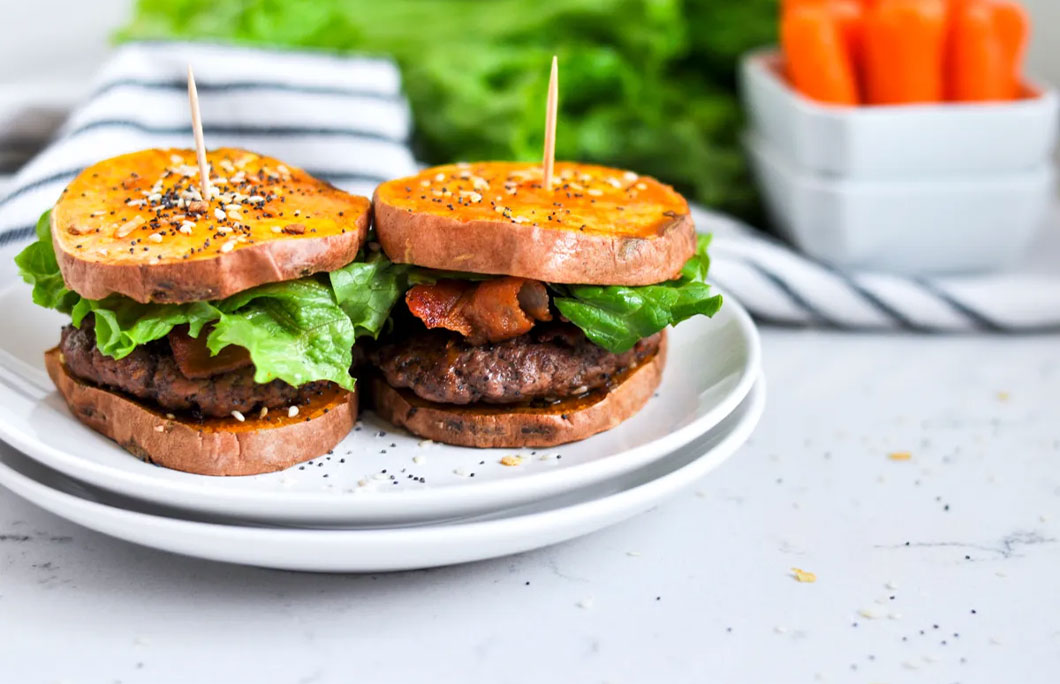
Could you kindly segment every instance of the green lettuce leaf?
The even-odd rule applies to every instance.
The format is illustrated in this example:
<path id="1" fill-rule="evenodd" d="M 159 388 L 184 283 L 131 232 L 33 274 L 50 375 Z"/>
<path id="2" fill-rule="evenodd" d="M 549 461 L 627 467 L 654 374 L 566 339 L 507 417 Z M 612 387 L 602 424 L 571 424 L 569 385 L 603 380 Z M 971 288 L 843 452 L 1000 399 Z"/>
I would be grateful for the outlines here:
<path id="1" fill-rule="evenodd" d="M 238 345 L 248 350 L 255 367 L 255 381 L 259 383 L 280 379 L 295 387 L 317 380 L 329 380 L 348 389 L 353 389 L 353 380 L 349 375 L 355 338 L 354 324 L 337 302 L 331 288 L 315 279 L 307 278 L 295 281 L 268 284 L 232 296 L 215 304 L 220 314 L 207 338 L 207 346 L 215 355 L 228 345 Z"/>
<path id="2" fill-rule="evenodd" d="M 723 297 L 711 293 L 710 287 L 705 281 L 709 267 L 707 251 L 710 236 L 699 236 L 695 254 L 686 262 L 678 279 L 648 286 L 605 286 L 553 285 L 554 295 L 553 300 L 560 313 L 581 329 L 591 341 L 612 352 L 620 353 L 631 349 L 639 339 L 653 334 L 670 325 L 675 325 L 695 315 L 713 316 L 721 307 Z"/>
<path id="3" fill-rule="evenodd" d="M 78 328 L 89 314 L 94 315 L 97 346 L 102 354 L 118 359 L 125 357 L 137 347 L 166 336 L 174 327 L 185 324 L 194 325 L 194 335 L 196 338 L 203 325 L 217 318 L 217 312 L 208 303 L 194 304 L 143 304 L 122 296 L 113 295 L 102 300 L 90 300 L 76 296 L 77 301 L 71 312 L 72 323 Z"/>
<path id="4" fill-rule="evenodd" d="M 295 386 L 318 380 L 329 380 L 349 390 L 355 385 L 349 371 L 356 337 L 378 335 L 389 316 L 390 309 L 405 290 L 407 267 L 395 265 L 378 256 L 366 262 L 355 262 L 332 274 L 260 286 L 218 301 L 183 304 L 143 304 L 115 294 L 99 301 L 83 298 L 65 287 L 54 253 L 50 235 L 49 211 L 38 222 L 37 241 L 26 247 L 15 259 L 22 278 L 33 286 L 33 299 L 36 304 L 70 314 L 74 325 L 80 327 L 88 315 L 94 316 L 97 347 L 103 354 L 120 360 L 137 347 L 166 336 L 175 326 L 188 325 L 190 335 L 197 338 L 206 326 L 211 325 L 206 345 L 215 354 L 230 344 L 247 349 L 256 369 L 255 381 L 263 383 L 277 378 Z"/>
<path id="5" fill-rule="evenodd" d="M 389 319 L 391 310 L 398 299 L 402 297 L 408 286 L 408 266 L 392 263 L 380 251 L 365 260 L 356 261 L 338 270 L 327 274 L 338 304 L 354 323 L 356 337 L 369 336 L 376 340 Z"/>
<path id="6" fill-rule="evenodd" d="M 57 264 L 50 233 L 50 210 L 41 216 L 36 227 L 37 240 L 16 256 L 15 262 L 23 280 L 33 286 L 32 297 L 34 302 L 42 307 L 55 309 L 63 313 L 70 313 L 80 297 L 66 288 Z"/>

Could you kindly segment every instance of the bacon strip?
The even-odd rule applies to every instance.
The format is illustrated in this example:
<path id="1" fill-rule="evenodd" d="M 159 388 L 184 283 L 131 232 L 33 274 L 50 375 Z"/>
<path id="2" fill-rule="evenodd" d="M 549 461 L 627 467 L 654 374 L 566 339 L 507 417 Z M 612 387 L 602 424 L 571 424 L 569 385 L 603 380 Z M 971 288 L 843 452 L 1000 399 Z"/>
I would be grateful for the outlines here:
<path id="1" fill-rule="evenodd" d="M 216 356 L 212 356 L 206 345 L 208 330 L 201 331 L 198 338 L 192 338 L 187 333 L 187 326 L 180 326 L 170 332 L 168 338 L 175 361 L 181 372 L 187 379 L 201 379 L 243 368 L 253 363 L 246 349 L 235 345 L 230 345 L 222 349 Z"/>
<path id="2" fill-rule="evenodd" d="M 428 328 L 443 328 L 460 333 L 472 344 L 501 341 L 519 336 L 529 331 L 537 321 L 551 321 L 548 292 L 542 282 L 515 277 L 500 277 L 478 282 L 443 280 L 433 285 L 416 285 L 406 293 L 406 302 L 413 315 L 421 319 Z"/>

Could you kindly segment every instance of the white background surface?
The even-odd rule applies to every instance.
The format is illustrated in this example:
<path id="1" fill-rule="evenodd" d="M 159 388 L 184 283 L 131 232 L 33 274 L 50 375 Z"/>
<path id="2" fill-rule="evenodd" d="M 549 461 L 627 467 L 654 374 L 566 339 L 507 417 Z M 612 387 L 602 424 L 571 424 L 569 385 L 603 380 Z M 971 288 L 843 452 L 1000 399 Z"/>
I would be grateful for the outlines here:
<path id="1" fill-rule="evenodd" d="M 1060 658 L 1060 337 L 945 337 L 875 336 L 767 329 L 764 335 L 770 406 L 752 443 L 696 489 L 653 512 L 593 537 L 504 560 L 424 572 L 371 576 L 313 576 L 241 568 L 189 560 L 127 545 L 73 526 L 0 491 L 0 663 L 3 682 L 129 682 L 567 681 L 590 682 L 1056 682 Z M 0 44 L 0 82 L 28 79 L 75 80 L 90 74 L 104 54 L 103 35 L 121 19 L 123 1 L 3 3 L 6 33 Z M 1037 40 L 1034 50 L 1038 71 L 1060 80 L 1055 40 Z M 1052 0 L 1035 0 L 1039 35 L 1060 28 L 1060 6 Z M 818 573 L 817 583 L 801 585 L 789 575 L 793 565 Z M 910 450 L 910 461 L 890 461 L 888 452 Z"/>

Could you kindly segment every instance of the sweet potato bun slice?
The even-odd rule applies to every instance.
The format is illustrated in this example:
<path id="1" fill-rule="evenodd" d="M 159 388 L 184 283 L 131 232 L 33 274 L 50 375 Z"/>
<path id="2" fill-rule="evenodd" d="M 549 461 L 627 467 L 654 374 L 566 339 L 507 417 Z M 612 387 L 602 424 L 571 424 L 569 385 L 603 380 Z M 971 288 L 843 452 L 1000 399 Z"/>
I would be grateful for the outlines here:
<path id="1" fill-rule="evenodd" d="M 135 152 L 99 162 L 80 173 L 63 192 L 51 215 L 52 236 L 59 265 L 67 286 L 86 298 L 99 299 L 115 292 L 141 302 L 186 302 L 219 299 L 260 284 L 299 278 L 317 272 L 336 270 L 353 261 L 365 238 L 370 217 L 369 199 L 351 195 L 275 159 L 238 149 L 223 148 L 206 153 L 212 176 L 212 197 L 206 202 L 199 191 L 199 173 L 193 150 L 154 149 Z"/>
<path id="2" fill-rule="evenodd" d="M 82 382 L 67 372 L 59 348 L 54 348 L 45 353 L 45 363 L 49 375 L 77 419 L 109 438 L 142 460 L 173 469 L 204 475 L 251 475 L 277 471 L 326 453 L 342 440 L 354 426 L 357 413 L 357 395 L 336 387 L 315 398 L 292 416 L 285 410 L 274 410 L 265 415 L 246 416 L 243 422 L 235 418 L 212 418 L 199 421 L 170 418 L 168 414 L 120 394 Z"/>
<path id="3" fill-rule="evenodd" d="M 658 352 L 654 356 L 619 376 L 608 389 L 589 393 L 586 397 L 561 401 L 544 409 L 528 406 L 480 405 L 465 406 L 441 404 L 424 400 L 408 390 L 391 387 L 381 377 L 373 380 L 375 411 L 383 418 L 419 436 L 436 441 L 460 446 L 513 448 L 526 447 L 547 447 L 579 440 L 612 428 L 639 412 L 652 396 L 660 382 L 666 359 L 667 341 L 664 331 Z"/>
<path id="4" fill-rule="evenodd" d="M 651 178 L 612 168 L 572 163 L 557 163 L 553 189 L 544 190 L 541 166 L 529 163 L 486 162 L 441 166 L 425 170 L 416 176 L 380 184 L 374 195 L 375 224 L 380 242 L 390 260 L 438 269 L 517 276 L 555 283 L 614 285 L 647 285 L 674 278 L 696 249 L 694 227 L 686 200 L 671 187 Z"/>

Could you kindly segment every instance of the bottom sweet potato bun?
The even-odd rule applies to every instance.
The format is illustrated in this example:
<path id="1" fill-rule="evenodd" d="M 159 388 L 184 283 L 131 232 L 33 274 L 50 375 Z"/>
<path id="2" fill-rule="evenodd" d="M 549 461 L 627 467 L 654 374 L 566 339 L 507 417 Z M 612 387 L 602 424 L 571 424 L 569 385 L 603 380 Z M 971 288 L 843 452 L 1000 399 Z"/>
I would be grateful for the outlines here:
<path id="1" fill-rule="evenodd" d="M 511 448 L 526 447 L 547 447 L 580 440 L 612 428 L 636 414 L 652 396 L 660 382 L 666 359 L 666 338 L 664 333 L 657 352 L 649 359 L 623 373 L 606 389 L 591 392 L 585 396 L 561 401 L 544 408 L 524 405 L 486 404 L 461 405 L 443 404 L 424 400 L 408 390 L 394 388 L 378 377 L 373 382 L 373 393 L 376 412 L 383 418 L 421 437 L 458 446 Z"/>
<path id="2" fill-rule="evenodd" d="M 199 421 L 172 416 L 117 393 L 86 384 L 68 373 L 59 348 L 54 348 L 45 353 L 45 364 L 49 375 L 77 419 L 116 442 L 130 453 L 147 462 L 191 473 L 207 475 L 251 475 L 278 471 L 326 453 L 342 440 L 353 427 L 357 413 L 357 395 L 333 385 L 295 411 L 275 410 L 265 415 L 246 416 L 242 422 L 234 418 L 209 418 Z"/>

